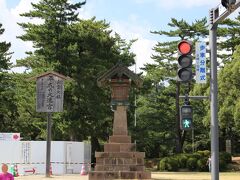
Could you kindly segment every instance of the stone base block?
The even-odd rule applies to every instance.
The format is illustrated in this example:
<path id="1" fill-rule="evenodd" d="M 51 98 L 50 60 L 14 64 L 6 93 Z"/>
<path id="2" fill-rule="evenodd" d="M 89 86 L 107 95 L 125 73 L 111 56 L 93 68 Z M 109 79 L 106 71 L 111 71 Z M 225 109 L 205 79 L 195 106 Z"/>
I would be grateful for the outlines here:
<path id="1" fill-rule="evenodd" d="M 136 171 L 120 171 L 116 172 L 108 171 L 94 171 L 89 173 L 89 180 L 105 180 L 122 179 L 141 179 L 150 180 L 151 178 L 151 174 L 150 172 Z"/>
<path id="2" fill-rule="evenodd" d="M 131 143 L 131 137 L 130 136 L 118 135 L 112 135 L 114 136 L 110 136 L 109 139 L 109 143 Z"/>
<path id="3" fill-rule="evenodd" d="M 98 158 L 145 158 L 145 152 L 95 152 L 95 157 Z"/>
<path id="4" fill-rule="evenodd" d="M 114 171 L 112 172 L 116 171 L 114 172 L 123 171 L 144 171 L 145 169 L 144 165 L 96 165 L 95 167 L 95 171 Z"/>
<path id="5" fill-rule="evenodd" d="M 136 149 L 136 145 L 133 143 L 106 143 L 108 144 L 104 144 L 104 152 L 128 152 L 135 151 Z"/>
<path id="6" fill-rule="evenodd" d="M 96 164 L 99 165 L 144 165 L 144 159 L 142 158 L 135 158 L 137 157 L 133 158 L 103 158 L 97 157 L 96 160 Z"/>

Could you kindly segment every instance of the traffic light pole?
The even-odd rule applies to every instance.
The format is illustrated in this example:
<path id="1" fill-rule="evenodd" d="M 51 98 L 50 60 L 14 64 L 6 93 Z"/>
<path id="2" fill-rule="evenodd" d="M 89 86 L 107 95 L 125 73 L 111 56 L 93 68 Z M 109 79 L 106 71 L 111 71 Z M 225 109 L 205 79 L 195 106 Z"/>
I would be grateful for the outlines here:
<path id="1" fill-rule="evenodd" d="M 219 138 L 218 119 L 218 104 L 217 97 L 218 93 L 217 74 L 217 37 L 216 39 L 217 33 L 217 25 L 213 25 L 211 29 L 209 34 L 210 36 L 210 48 L 211 54 L 210 52 L 211 62 L 211 72 L 210 85 L 211 103 L 211 107 L 210 105 L 211 111 L 211 179 L 214 180 L 219 180 Z"/>
<path id="2" fill-rule="evenodd" d="M 211 69 L 210 89 L 211 101 L 211 153 L 211 180 L 219 180 L 219 133 L 218 112 L 218 101 L 217 97 L 218 93 L 217 72 L 217 29 L 218 23 L 224 19 L 234 11 L 240 6 L 240 0 L 238 0 L 233 7 L 232 5 L 230 9 L 226 10 L 223 12 L 220 11 L 220 7 L 221 5 L 218 6 L 214 9 L 210 10 L 210 28 L 209 32 L 210 44 L 210 49 Z"/>

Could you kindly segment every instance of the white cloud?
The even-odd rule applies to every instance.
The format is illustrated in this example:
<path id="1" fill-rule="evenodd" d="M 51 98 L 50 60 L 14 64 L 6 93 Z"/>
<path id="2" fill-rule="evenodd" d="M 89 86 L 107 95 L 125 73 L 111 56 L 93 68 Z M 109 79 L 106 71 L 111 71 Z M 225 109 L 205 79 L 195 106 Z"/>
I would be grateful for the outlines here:
<path id="1" fill-rule="evenodd" d="M 31 2 L 36 2 L 39 0 L 21 0 L 18 5 L 14 8 L 12 9 L 8 9 L 6 5 L 6 0 L 0 0 L 0 5 L 1 9 L 0 14 L 0 23 L 2 23 L 5 30 L 4 34 L 2 35 L 0 41 L 5 40 L 3 41 L 11 42 L 11 47 L 10 51 L 15 52 L 12 56 L 11 62 L 16 63 L 16 59 L 20 59 L 26 57 L 25 52 L 25 51 L 29 51 L 33 49 L 32 47 L 32 43 L 30 42 L 24 42 L 21 40 L 16 38 L 16 36 L 18 36 L 24 33 L 20 26 L 16 23 L 19 22 L 26 22 L 27 20 L 26 18 L 22 17 L 20 17 L 20 13 L 28 12 L 30 10 L 31 6 Z M 14 71 L 19 72 L 21 72 L 25 69 L 21 68 L 15 68 Z"/>
<path id="2" fill-rule="evenodd" d="M 150 26 L 146 24 L 142 25 L 137 24 L 138 20 L 137 16 L 133 14 L 129 16 L 129 21 L 115 21 L 110 24 L 112 29 L 119 34 L 120 34 L 123 39 L 129 40 L 133 39 L 137 39 L 137 40 L 133 45 L 131 49 L 131 51 L 135 53 L 136 55 L 135 59 L 137 68 L 137 72 L 139 72 L 140 68 L 144 67 L 144 64 L 149 63 L 153 63 L 153 59 L 152 61 L 151 56 L 153 54 L 153 50 L 152 49 L 156 43 L 156 41 L 151 40 L 145 37 L 150 33 Z M 134 66 L 129 69 L 134 70 L 135 70 L 135 66 Z"/>
<path id="3" fill-rule="evenodd" d="M 143 66 L 147 63 L 154 63 L 152 59 L 151 58 L 152 54 L 154 53 L 152 49 L 156 43 L 155 41 L 152 41 L 143 37 L 140 37 L 137 42 L 134 43 L 132 47 L 132 51 L 136 54 L 136 58 L 135 58 L 137 69 L 136 67 L 137 72 L 137 73 L 141 71 L 140 68 L 145 67 Z M 135 67 L 131 67 L 132 71 Z"/>
<path id="4" fill-rule="evenodd" d="M 87 3 L 80 8 L 79 11 L 79 18 L 82 19 L 88 19 L 92 18 L 94 13 L 94 9 L 96 8 L 95 5 L 95 1 L 87 1 Z"/>

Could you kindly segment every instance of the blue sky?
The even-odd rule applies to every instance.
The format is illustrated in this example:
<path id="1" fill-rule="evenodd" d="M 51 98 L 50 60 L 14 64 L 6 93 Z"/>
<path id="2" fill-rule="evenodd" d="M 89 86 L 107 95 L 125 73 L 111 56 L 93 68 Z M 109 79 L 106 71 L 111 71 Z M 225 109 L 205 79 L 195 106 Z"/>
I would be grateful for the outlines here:
<path id="1" fill-rule="evenodd" d="M 118 33 L 124 38 L 128 40 L 134 38 L 138 38 L 138 40 L 133 46 L 132 51 L 137 54 L 136 59 L 138 68 L 143 66 L 143 64 L 152 62 L 150 57 L 152 53 L 152 49 L 158 40 L 159 41 L 164 40 L 164 38 L 150 33 L 149 31 L 168 30 L 167 24 L 170 20 L 173 17 L 179 20 L 183 18 L 190 23 L 196 20 L 204 17 L 208 17 L 209 10 L 219 4 L 221 0 L 146 0 L 87 0 L 87 3 L 79 12 L 81 18 L 87 19 L 96 16 L 97 20 L 105 20 L 110 23 L 112 29 Z M 26 12 L 31 9 L 30 2 L 37 2 L 40 0 L 0 0 L 0 5 L 1 9 L 0 14 L 0 22 L 6 30 L 3 37 L 0 37 L 0 41 L 5 40 L 12 43 L 12 50 L 14 53 L 12 60 L 14 63 L 16 59 L 22 58 L 26 56 L 24 52 L 31 49 L 32 44 L 30 42 L 25 43 L 15 37 L 23 33 L 20 27 L 15 23 L 20 22 L 27 21 L 29 20 L 19 17 L 19 13 Z M 73 2 L 79 2 L 79 0 L 69 0 Z"/>

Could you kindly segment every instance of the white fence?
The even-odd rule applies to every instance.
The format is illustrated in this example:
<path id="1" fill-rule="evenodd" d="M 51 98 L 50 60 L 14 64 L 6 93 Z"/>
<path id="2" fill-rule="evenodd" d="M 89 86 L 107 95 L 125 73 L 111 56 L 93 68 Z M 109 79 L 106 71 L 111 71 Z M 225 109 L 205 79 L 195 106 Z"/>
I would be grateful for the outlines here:
<path id="1" fill-rule="evenodd" d="M 10 165 L 17 164 L 18 171 L 20 175 L 25 175 L 34 173 L 37 174 L 44 174 L 46 165 L 46 141 L 0 141 L 0 147 L 1 151 L 0 156 L 0 163 L 6 163 Z M 56 175 L 70 174 L 80 174 L 82 168 L 83 162 L 88 169 L 91 162 L 91 146 L 89 143 L 79 142 L 55 141 L 52 141 L 51 146 L 51 165 L 52 173 Z"/>

